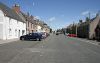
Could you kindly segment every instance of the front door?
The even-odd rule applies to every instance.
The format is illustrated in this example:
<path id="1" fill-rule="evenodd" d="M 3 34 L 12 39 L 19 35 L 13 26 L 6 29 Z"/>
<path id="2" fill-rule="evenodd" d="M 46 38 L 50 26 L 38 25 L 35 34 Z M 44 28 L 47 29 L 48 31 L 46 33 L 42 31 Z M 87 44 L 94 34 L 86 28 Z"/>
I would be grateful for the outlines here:
<path id="1" fill-rule="evenodd" d="M 19 38 L 20 36 L 20 31 L 19 29 L 18 36 Z"/>

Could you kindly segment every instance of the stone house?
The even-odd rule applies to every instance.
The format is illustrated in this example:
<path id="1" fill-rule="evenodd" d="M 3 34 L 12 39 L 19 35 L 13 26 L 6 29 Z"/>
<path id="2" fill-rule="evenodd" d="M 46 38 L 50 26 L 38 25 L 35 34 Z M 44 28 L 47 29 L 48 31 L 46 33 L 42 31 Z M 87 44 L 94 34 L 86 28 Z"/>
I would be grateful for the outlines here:
<path id="1" fill-rule="evenodd" d="M 89 35 L 89 39 L 100 39 L 100 29 L 99 31 L 100 27 L 100 17 L 98 13 L 95 18 L 94 17 L 90 24 Z"/>

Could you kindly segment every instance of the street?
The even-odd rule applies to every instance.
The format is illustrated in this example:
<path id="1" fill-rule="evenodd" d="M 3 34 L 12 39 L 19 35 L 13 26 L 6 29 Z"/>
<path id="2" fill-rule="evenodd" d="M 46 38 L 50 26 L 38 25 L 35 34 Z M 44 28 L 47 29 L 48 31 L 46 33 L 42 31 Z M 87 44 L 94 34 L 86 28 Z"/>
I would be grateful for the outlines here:
<path id="1" fill-rule="evenodd" d="M 93 44 L 81 41 L 74 38 L 67 37 L 61 34 L 62 35 L 52 35 L 45 39 L 46 40 L 38 41 L 20 41 L 20 40 L 15 42 L 9 43 L 4 44 L 0 45 L 0 63 L 100 63 L 100 48 L 99 44 L 98 46 Z"/>

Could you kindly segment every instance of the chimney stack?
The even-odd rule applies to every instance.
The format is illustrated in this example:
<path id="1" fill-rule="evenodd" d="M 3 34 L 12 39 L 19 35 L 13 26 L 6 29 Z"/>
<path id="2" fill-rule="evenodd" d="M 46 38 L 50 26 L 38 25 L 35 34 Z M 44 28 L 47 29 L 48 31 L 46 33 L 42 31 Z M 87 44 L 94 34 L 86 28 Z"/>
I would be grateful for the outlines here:
<path id="1" fill-rule="evenodd" d="M 16 4 L 13 6 L 13 10 L 17 13 L 21 12 L 20 11 L 20 6 L 17 4 Z"/>

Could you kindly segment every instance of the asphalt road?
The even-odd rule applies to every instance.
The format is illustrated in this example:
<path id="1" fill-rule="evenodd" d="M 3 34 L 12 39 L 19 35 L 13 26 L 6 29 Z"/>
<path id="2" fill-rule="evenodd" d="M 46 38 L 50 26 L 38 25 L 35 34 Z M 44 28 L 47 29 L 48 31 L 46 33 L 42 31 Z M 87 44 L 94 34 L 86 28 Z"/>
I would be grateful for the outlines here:
<path id="1" fill-rule="evenodd" d="M 0 63 L 100 63 L 100 46 L 99 46 L 89 43 L 79 40 L 78 40 L 74 38 L 70 38 L 63 36 L 65 35 L 61 35 L 55 36 L 57 35 L 52 35 L 45 40 L 38 42 L 40 41 L 18 41 L 6 44 L 4 44 L 0 45 Z"/>

